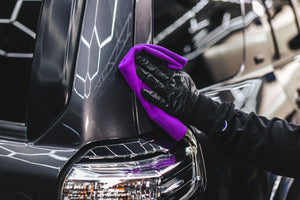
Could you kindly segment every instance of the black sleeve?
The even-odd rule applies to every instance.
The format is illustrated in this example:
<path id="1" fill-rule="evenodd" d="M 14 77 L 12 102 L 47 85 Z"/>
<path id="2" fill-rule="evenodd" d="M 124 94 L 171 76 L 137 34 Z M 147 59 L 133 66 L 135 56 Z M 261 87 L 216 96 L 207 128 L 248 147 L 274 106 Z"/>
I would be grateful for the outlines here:
<path id="1" fill-rule="evenodd" d="M 285 120 L 274 118 L 270 120 L 262 116 L 258 116 L 254 113 L 247 114 L 241 111 L 235 109 L 233 104 L 226 103 L 220 104 L 202 95 L 198 96 L 198 102 L 190 118 L 190 123 L 209 136 L 216 141 L 217 145 L 221 150 L 229 152 L 251 163 L 274 173 L 291 177 L 300 178 L 300 126 L 294 124 L 290 124 Z"/>

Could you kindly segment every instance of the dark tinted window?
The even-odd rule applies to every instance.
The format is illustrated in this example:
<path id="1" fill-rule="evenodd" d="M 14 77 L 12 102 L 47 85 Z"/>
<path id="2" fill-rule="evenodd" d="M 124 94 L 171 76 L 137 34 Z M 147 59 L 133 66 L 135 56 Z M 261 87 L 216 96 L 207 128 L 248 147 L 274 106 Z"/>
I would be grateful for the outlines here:
<path id="1" fill-rule="evenodd" d="M 20 122 L 25 122 L 25 115 L 27 99 L 27 94 L 29 77 L 33 56 L 37 26 L 40 11 L 41 1 L 35 0 L 1 0 L 0 7 L 0 88 L 1 92 L 0 105 L 0 120 L 4 120 Z"/>
<path id="2" fill-rule="evenodd" d="M 299 11 L 299 6 L 296 1 L 284 0 L 254 0 L 250 1 L 246 1 L 245 6 L 246 10 L 245 15 L 245 23 L 246 27 L 245 32 L 246 51 L 245 62 L 245 69 L 244 73 L 248 73 L 263 67 L 270 66 L 276 61 L 286 57 L 294 55 L 297 50 L 299 50 L 300 45 L 299 34 L 299 28 L 297 16 Z"/>

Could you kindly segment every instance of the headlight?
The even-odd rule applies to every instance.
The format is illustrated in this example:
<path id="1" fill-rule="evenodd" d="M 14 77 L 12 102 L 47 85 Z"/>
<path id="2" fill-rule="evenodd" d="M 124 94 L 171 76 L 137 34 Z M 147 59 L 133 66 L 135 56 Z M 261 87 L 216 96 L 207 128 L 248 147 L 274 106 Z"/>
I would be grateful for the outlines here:
<path id="1" fill-rule="evenodd" d="M 189 131 L 183 142 L 172 151 L 156 144 L 140 139 L 136 141 L 126 143 L 96 147 L 89 151 L 79 163 L 75 164 L 65 178 L 61 191 L 61 199 L 65 200 L 74 199 L 116 200 L 131 200 L 180 199 L 187 199 L 193 196 L 195 192 L 203 190 L 205 186 L 206 180 L 203 162 L 201 159 L 201 152 L 193 136 Z"/>

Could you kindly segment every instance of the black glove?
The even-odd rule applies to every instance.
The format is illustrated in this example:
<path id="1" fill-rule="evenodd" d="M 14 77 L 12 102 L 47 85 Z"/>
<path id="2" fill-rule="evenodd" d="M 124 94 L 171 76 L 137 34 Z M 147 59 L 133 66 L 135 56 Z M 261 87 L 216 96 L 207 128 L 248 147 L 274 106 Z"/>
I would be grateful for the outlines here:
<path id="1" fill-rule="evenodd" d="M 231 105 L 218 103 L 207 97 L 198 91 L 190 76 L 185 72 L 181 70 L 175 70 L 168 67 L 167 63 L 143 51 L 141 54 L 135 56 L 135 61 L 138 66 L 136 69 L 137 74 L 145 84 L 149 86 L 153 91 L 142 89 L 141 92 L 142 96 L 151 103 L 155 105 L 171 115 L 176 117 L 184 123 L 195 126 L 200 130 L 212 137 L 216 136 L 217 133 L 223 130 L 224 123 L 230 110 L 231 110 L 235 107 Z"/>
<path id="2" fill-rule="evenodd" d="M 175 70 L 168 67 L 167 63 L 145 52 L 143 52 L 135 56 L 135 61 L 138 66 L 136 69 L 137 74 L 142 81 L 154 91 L 143 89 L 141 91 L 142 96 L 151 103 L 165 111 L 167 113 L 179 119 L 183 122 L 188 122 L 192 112 L 196 104 L 199 93 L 193 81 L 189 75 L 185 72 L 181 70 Z"/>

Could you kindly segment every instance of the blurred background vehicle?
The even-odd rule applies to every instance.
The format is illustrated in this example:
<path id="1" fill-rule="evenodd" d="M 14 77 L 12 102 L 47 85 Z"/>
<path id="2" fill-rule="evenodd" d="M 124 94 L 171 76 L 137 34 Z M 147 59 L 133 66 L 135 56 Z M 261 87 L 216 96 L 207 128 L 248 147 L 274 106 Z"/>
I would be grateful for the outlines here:
<path id="1" fill-rule="evenodd" d="M 248 112 L 255 112 L 268 118 L 279 117 L 294 123 L 299 123 L 299 101 L 300 65 L 299 58 L 300 54 L 299 1 L 295 0 L 285 0 L 281 1 L 269 0 L 222 1 L 194 0 L 184 1 L 176 0 L 162 1 L 156 0 L 154 4 L 154 43 L 168 48 L 187 58 L 189 62 L 185 69 L 190 74 L 197 85 L 204 93 L 218 101 L 225 101 L 234 103 L 238 109 Z M 299 199 L 298 188 L 299 182 L 294 179 L 275 175 L 253 166 L 231 155 L 226 155 L 217 151 L 214 146 L 204 139 L 202 142 L 207 169 L 208 179 L 206 199 Z"/>

